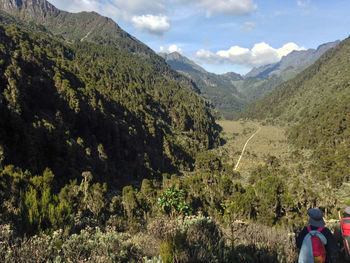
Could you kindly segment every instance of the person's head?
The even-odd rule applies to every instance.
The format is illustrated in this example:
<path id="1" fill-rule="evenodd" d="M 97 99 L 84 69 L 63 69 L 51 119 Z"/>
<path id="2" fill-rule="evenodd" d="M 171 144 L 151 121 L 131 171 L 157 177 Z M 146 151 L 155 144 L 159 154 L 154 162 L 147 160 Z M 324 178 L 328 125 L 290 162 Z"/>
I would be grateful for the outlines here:
<path id="1" fill-rule="evenodd" d="M 309 224 L 316 227 L 320 227 L 325 226 L 325 223 L 323 219 L 323 214 L 321 210 L 319 209 L 310 209 L 308 210 L 309 220 Z"/>
<path id="2" fill-rule="evenodd" d="M 346 217 L 350 217 L 350 206 L 349 206 L 344 209 L 344 213 L 343 216 Z"/>

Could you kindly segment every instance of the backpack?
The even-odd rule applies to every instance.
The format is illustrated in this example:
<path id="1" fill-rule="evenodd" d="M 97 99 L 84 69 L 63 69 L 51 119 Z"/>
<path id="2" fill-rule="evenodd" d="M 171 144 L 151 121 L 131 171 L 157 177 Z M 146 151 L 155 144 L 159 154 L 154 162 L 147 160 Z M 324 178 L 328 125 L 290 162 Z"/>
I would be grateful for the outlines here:
<path id="1" fill-rule="evenodd" d="M 314 263 L 321 263 L 325 262 L 326 258 L 326 250 L 324 245 L 320 238 L 316 235 L 312 235 L 311 238 L 312 248 L 314 259 Z M 325 228 L 324 226 L 319 228 L 315 231 L 317 231 L 320 233 Z M 310 234 L 311 231 L 311 228 L 309 224 L 307 227 L 307 228 Z"/>
<path id="2" fill-rule="evenodd" d="M 343 241 L 347 258 L 350 258 L 350 217 L 346 217 L 346 218 L 341 219 L 341 231 L 343 239 Z"/>

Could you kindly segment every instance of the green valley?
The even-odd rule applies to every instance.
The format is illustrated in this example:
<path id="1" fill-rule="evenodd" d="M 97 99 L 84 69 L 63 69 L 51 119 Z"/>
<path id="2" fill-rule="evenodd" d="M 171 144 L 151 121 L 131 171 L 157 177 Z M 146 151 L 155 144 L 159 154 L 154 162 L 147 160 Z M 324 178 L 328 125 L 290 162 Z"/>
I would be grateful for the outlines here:
<path id="1" fill-rule="evenodd" d="M 332 43 L 318 50 L 295 53 L 276 64 L 254 69 L 246 79 L 236 73 L 218 74 L 210 73 L 178 53 L 157 55 L 153 50 L 119 27 L 113 20 L 92 12 L 69 13 L 58 9 L 45 0 L 0 1 L 0 262 L 9 262 L 283 262 L 296 262 L 298 255 L 294 237 L 307 220 L 307 210 L 316 206 L 323 211 L 328 226 L 340 241 L 338 214 L 350 201 L 348 193 L 350 162 L 348 151 L 350 144 L 349 72 L 350 68 L 350 39 Z M 302 67 L 288 65 L 288 61 L 303 60 Z"/>

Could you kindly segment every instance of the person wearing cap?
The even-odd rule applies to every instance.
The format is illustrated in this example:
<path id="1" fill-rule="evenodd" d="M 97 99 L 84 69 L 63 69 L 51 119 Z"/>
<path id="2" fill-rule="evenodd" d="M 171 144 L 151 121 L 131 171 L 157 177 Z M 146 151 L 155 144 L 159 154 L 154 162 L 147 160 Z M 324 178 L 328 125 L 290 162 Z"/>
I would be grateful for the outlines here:
<path id="1" fill-rule="evenodd" d="M 339 251 L 339 247 L 337 242 L 330 230 L 326 227 L 324 227 L 321 232 L 327 240 L 327 245 L 326 243 L 325 248 L 327 253 L 325 262 L 337 262 L 338 253 Z M 317 209 L 309 209 L 308 212 L 309 218 L 309 222 L 308 222 L 311 229 L 312 230 L 316 230 L 324 226 L 325 226 L 325 221 L 323 219 L 323 214 L 321 210 Z M 309 233 L 307 226 L 306 225 L 296 238 L 296 244 L 297 248 L 301 249 L 305 236 Z"/>

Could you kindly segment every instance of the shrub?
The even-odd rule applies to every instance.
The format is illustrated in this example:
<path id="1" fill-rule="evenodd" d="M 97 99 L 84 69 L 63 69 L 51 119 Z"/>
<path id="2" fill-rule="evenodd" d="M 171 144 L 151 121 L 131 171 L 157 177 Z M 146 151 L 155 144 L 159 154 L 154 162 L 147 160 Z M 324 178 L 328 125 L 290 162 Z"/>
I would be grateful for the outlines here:
<path id="1" fill-rule="evenodd" d="M 191 214 L 192 210 L 190 206 L 189 207 L 185 201 L 184 202 L 184 197 L 183 190 L 181 189 L 177 189 L 174 187 L 169 187 L 166 191 L 162 193 L 161 197 L 158 200 L 158 204 L 159 206 L 166 214 L 171 216 L 171 217 L 188 215 Z"/>
<path id="2" fill-rule="evenodd" d="M 120 263 L 129 262 L 138 262 L 142 261 L 144 256 L 139 247 L 135 245 L 130 235 L 125 233 L 117 233 L 113 228 L 108 228 L 104 231 L 98 228 L 88 228 L 84 229 L 78 234 L 74 234 L 65 238 L 63 231 L 56 231 L 50 236 L 42 234 L 34 236 L 28 239 L 26 238 L 13 240 L 12 235 L 12 231 L 8 226 L 4 225 L 0 227 L 0 258 L 1 262 L 19 262 L 28 263 L 53 262 L 57 263 L 62 262 L 98 262 L 109 263 L 116 262 Z"/>
<path id="3" fill-rule="evenodd" d="M 86 228 L 78 235 L 73 235 L 66 240 L 62 247 L 64 262 L 78 262 L 82 261 L 97 262 L 139 262 L 143 257 L 143 255 L 139 248 L 131 242 L 131 236 L 124 233 L 119 233 L 108 227 L 105 232 L 101 231 L 99 228 L 93 229 Z"/>
<path id="4" fill-rule="evenodd" d="M 159 251 L 163 262 L 222 262 L 224 245 L 221 232 L 213 220 L 202 216 L 192 216 L 181 219 L 158 218 L 148 226 L 148 233 L 159 239 Z"/>
<path id="5" fill-rule="evenodd" d="M 295 234 L 287 229 L 280 228 L 280 229 L 275 228 L 255 223 L 253 224 L 246 224 L 236 222 L 238 223 L 233 224 L 234 232 L 235 247 L 228 253 L 227 257 L 241 258 L 236 262 L 296 262 L 298 256 L 298 252 L 295 243 Z M 224 229 L 224 233 L 228 236 L 232 234 L 232 229 Z M 227 261 L 231 263 L 235 261 Z"/>

